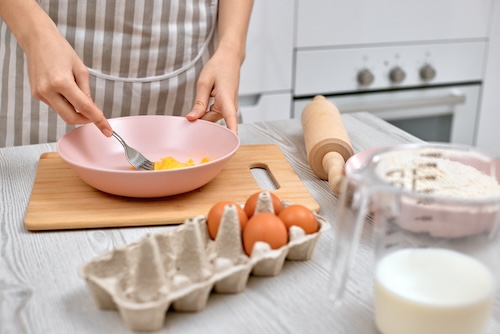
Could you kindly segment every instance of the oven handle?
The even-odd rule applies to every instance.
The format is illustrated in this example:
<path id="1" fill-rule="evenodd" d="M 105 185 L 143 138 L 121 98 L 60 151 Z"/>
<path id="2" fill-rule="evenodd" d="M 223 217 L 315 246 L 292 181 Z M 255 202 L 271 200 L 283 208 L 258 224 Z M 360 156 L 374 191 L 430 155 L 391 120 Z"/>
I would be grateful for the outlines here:
<path id="1" fill-rule="evenodd" d="M 465 93 L 457 91 L 453 91 L 449 94 L 444 96 L 439 96 L 426 98 L 410 99 L 403 101 L 385 101 L 372 103 L 360 104 L 353 106 L 337 106 L 342 113 L 348 113 L 364 111 L 370 112 L 379 111 L 397 110 L 415 108 L 427 107 L 443 105 L 452 105 L 463 104 L 466 100 Z"/>

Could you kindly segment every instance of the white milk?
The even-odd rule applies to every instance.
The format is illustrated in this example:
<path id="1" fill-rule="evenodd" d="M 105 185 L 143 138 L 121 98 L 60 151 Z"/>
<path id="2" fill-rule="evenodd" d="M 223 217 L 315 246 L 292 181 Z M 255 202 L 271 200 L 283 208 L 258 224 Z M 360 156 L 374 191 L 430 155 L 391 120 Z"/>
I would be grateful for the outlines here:
<path id="1" fill-rule="evenodd" d="M 437 333 L 441 334 L 484 333 L 494 297 L 494 279 L 492 274 L 486 266 L 472 257 L 453 251 L 435 248 L 425 248 L 423 249 L 405 249 L 396 251 L 382 258 L 377 264 L 375 290 L 375 316 L 376 324 L 380 332 L 384 334 L 428 334 Z"/>

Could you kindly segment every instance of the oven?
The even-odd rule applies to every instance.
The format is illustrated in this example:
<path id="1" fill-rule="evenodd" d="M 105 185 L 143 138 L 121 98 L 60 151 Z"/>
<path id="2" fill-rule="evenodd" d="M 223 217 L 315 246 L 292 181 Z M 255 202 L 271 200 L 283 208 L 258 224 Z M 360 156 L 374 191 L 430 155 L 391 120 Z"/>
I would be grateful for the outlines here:
<path id="1" fill-rule="evenodd" d="M 337 106 L 341 113 L 368 111 L 424 140 L 475 145 L 477 136 L 484 65 L 488 46 L 488 27 L 493 0 L 442 0 L 438 2 L 430 0 L 410 1 L 386 0 L 373 1 L 367 0 L 350 1 L 338 0 L 297 0 L 297 22 L 295 43 L 293 117 L 299 118 L 304 107 L 316 95 L 323 95 Z"/>
<path id="2" fill-rule="evenodd" d="M 392 124 L 425 141 L 442 142 L 449 142 L 473 145 L 475 142 L 477 126 L 481 83 L 458 85 L 435 86 L 403 90 L 378 91 L 350 94 L 328 95 L 327 99 L 334 103 L 341 113 L 364 111 L 370 112 Z M 299 118 L 304 107 L 312 100 L 310 98 L 297 98 L 294 102 L 294 117 Z"/>

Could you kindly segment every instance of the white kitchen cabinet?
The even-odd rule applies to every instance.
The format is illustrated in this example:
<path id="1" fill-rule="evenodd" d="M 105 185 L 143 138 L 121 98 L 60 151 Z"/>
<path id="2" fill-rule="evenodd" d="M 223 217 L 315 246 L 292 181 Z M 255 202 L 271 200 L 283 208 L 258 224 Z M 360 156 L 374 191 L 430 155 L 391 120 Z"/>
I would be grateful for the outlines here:
<path id="1" fill-rule="evenodd" d="M 246 58 L 242 67 L 239 94 L 239 106 L 243 122 L 286 119 L 290 118 L 292 93 L 293 39 L 294 15 L 295 7 L 291 0 L 255 0 L 247 39 Z"/>
<path id="2" fill-rule="evenodd" d="M 297 48 L 360 45 L 365 44 L 398 43 L 412 41 L 426 42 L 447 40 L 484 38 L 487 34 L 491 5 L 489 0 L 420 0 L 416 1 L 384 0 L 373 1 L 359 0 L 354 1 L 334 0 L 298 0 L 297 23 L 300 27 L 297 31 Z"/>
<path id="3" fill-rule="evenodd" d="M 287 92 L 281 94 L 277 93 L 272 93 L 268 94 L 264 93 L 245 97 L 240 97 L 240 115 L 242 123 L 249 123 L 263 121 L 270 121 L 287 119 L 291 118 L 292 100 L 291 93 Z"/>

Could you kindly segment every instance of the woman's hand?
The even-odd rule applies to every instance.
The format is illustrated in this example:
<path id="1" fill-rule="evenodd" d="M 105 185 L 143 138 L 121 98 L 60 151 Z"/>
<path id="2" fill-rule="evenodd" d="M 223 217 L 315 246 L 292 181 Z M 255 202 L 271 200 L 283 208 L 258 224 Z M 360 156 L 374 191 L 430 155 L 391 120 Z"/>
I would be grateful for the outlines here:
<path id="1" fill-rule="evenodd" d="M 32 95 L 37 99 L 44 102 L 54 109 L 65 122 L 71 125 L 82 124 L 92 122 L 108 137 L 113 133 L 111 127 L 102 113 L 93 102 L 90 91 L 88 70 L 71 46 L 60 34 L 56 32 L 45 36 L 41 39 L 31 43 L 26 52 L 29 79 Z"/>
<path id="2" fill-rule="evenodd" d="M 187 116 L 188 120 L 202 119 L 214 122 L 224 118 L 228 128 L 237 134 L 238 120 L 237 112 L 238 108 L 238 91 L 240 76 L 240 61 L 219 49 L 204 67 L 197 82 L 197 91 L 194 108 Z M 213 102 L 209 107 L 210 98 L 213 98 Z"/>
<path id="3" fill-rule="evenodd" d="M 237 112 L 238 108 L 238 94 L 240 75 L 240 68 L 245 57 L 246 40 L 249 22 L 254 0 L 219 0 L 218 21 L 218 27 L 219 43 L 216 52 L 203 69 L 198 80 L 195 104 L 191 112 L 186 116 L 190 121 L 201 118 L 212 121 L 217 121 L 223 117 L 229 129 L 237 134 L 238 120 Z M 207 105 L 211 96 L 214 100 L 212 106 Z"/>
<path id="4" fill-rule="evenodd" d="M 85 66 L 71 46 L 60 33 L 55 24 L 35 0 L 1 0 L 0 5 L 0 15 L 12 31 L 25 54 L 27 59 L 28 73 L 32 95 L 37 99 L 44 102 L 54 109 L 65 122 L 72 125 L 93 122 L 108 138 L 112 133 L 112 129 L 102 112 L 96 107 L 91 98 L 88 71 Z"/>

